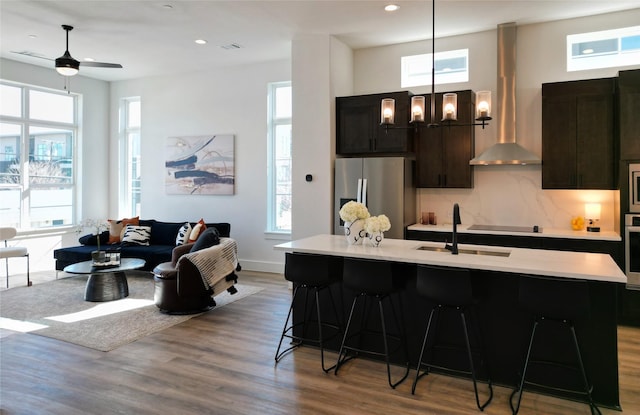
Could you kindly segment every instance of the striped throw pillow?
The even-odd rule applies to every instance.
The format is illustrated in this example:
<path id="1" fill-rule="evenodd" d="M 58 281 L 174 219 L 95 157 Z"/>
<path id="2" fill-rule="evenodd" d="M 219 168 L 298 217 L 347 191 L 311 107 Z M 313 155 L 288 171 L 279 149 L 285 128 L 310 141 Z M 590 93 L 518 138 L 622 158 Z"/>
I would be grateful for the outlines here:
<path id="1" fill-rule="evenodd" d="M 151 230 L 151 226 L 141 226 L 127 225 L 122 241 L 123 244 L 148 246 L 150 244 Z"/>
<path id="2" fill-rule="evenodd" d="M 179 230 L 176 239 L 176 246 L 182 245 L 186 243 L 187 243 L 188 240 L 192 230 L 191 226 L 189 222 L 186 222 Z"/>

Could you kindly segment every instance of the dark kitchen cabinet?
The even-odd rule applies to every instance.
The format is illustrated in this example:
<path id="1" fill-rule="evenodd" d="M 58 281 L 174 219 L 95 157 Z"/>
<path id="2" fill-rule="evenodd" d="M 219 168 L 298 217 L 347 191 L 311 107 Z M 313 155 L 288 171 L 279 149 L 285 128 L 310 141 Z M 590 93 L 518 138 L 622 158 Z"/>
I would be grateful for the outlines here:
<path id="1" fill-rule="evenodd" d="M 412 152 L 412 130 L 408 128 L 410 116 L 409 117 L 410 92 L 400 92 L 341 97 L 336 97 L 336 153 L 340 155 L 359 155 L 387 153 L 392 154 L 402 154 Z M 383 98 L 395 98 L 395 127 L 402 127 L 387 129 L 380 124 L 381 116 L 381 102 Z"/>
<path id="2" fill-rule="evenodd" d="M 468 162 L 473 158 L 475 149 L 474 138 L 474 127 L 468 124 L 473 124 L 475 111 L 474 104 L 475 100 L 473 91 L 457 91 L 457 124 L 467 124 L 456 126 L 454 122 L 450 127 L 441 122 L 443 93 L 436 94 L 436 121 L 441 125 L 436 128 L 427 128 L 423 125 L 417 132 L 415 137 L 417 174 L 417 188 L 473 188 L 473 171 Z M 430 103 L 431 95 L 427 94 L 425 98 L 426 113 L 428 118 L 430 112 Z"/>
<path id="3" fill-rule="evenodd" d="M 620 71 L 618 75 L 619 131 L 620 137 L 620 160 L 640 160 L 640 115 L 640 75 L 640 70 L 631 70 L 627 71 Z"/>
<path id="4" fill-rule="evenodd" d="M 590 252 L 609 254 L 620 268 L 624 270 L 624 247 L 622 241 L 611 241 L 565 238 L 540 237 L 467 233 L 458 233 L 458 243 L 468 244 L 535 249 L 547 249 L 561 251 Z M 640 290 L 630 290 L 623 284 L 617 284 L 618 302 L 617 306 L 618 324 L 640 327 Z M 410 230 L 406 229 L 406 239 L 411 240 L 450 243 L 453 235 L 449 232 L 427 231 Z"/>
<path id="5" fill-rule="evenodd" d="M 617 157 L 615 153 L 615 77 L 589 80 L 542 84 L 542 189 L 616 189 L 616 175 Z"/>

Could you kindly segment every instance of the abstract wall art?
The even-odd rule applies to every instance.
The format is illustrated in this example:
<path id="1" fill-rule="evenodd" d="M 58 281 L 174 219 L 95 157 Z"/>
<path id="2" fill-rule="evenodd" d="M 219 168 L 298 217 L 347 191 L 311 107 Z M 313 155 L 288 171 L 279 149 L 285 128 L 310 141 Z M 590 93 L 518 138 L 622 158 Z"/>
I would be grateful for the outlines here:
<path id="1" fill-rule="evenodd" d="M 217 134 L 219 135 L 175 137 L 168 137 L 166 147 L 166 159 L 165 163 L 166 173 L 165 185 L 166 194 L 221 195 L 233 195 L 235 178 L 234 173 L 234 135 L 228 134 Z"/>

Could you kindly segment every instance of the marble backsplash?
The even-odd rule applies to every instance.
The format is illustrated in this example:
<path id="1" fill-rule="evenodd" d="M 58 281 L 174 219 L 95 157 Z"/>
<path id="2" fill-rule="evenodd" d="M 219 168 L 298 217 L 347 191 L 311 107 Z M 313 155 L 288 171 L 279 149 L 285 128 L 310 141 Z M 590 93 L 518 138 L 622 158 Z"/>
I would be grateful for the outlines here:
<path id="1" fill-rule="evenodd" d="M 417 189 L 417 215 L 416 222 L 420 223 L 421 212 L 434 212 L 439 224 L 451 223 L 453 203 L 459 203 L 462 223 L 467 225 L 476 224 L 520 226 L 540 226 L 544 228 L 571 229 L 571 219 L 576 216 L 585 216 L 585 203 L 595 202 L 601 204 L 600 226 L 602 230 L 617 231 L 617 213 L 619 209 L 619 191 L 585 190 L 542 190 L 541 185 L 541 165 L 531 166 L 475 166 L 474 178 L 475 184 L 474 189 Z"/>

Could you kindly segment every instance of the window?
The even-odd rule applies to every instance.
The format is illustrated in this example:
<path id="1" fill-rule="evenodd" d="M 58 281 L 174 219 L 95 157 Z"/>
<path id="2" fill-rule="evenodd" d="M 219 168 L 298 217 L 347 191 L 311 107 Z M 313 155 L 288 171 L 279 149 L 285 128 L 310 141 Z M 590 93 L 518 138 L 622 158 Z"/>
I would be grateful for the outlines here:
<path id="1" fill-rule="evenodd" d="M 441 52 L 437 52 L 435 56 L 435 83 L 442 84 L 468 82 L 469 75 L 468 60 L 468 49 L 457 50 Z M 401 58 L 401 88 L 417 86 L 431 85 L 432 54 L 423 54 L 419 55 L 405 56 Z"/>
<path id="2" fill-rule="evenodd" d="M 74 224 L 74 202 L 76 194 L 75 165 L 75 152 L 78 127 L 77 115 L 78 95 L 0 81 L 0 212 L 3 226 L 11 226 L 21 229 L 40 229 Z"/>
<path id="3" fill-rule="evenodd" d="M 121 115 L 120 120 L 120 174 L 119 178 L 120 188 L 119 208 L 121 217 L 131 217 L 140 216 L 141 198 L 140 182 L 141 172 L 141 159 L 140 140 L 141 118 L 141 102 L 139 97 L 126 98 L 121 100 L 120 111 Z"/>
<path id="4" fill-rule="evenodd" d="M 291 94 L 292 90 L 291 82 L 281 82 L 269 84 L 268 97 L 268 205 L 267 232 L 278 233 L 291 233 L 291 211 L 292 195 L 291 172 L 291 133 L 292 101 Z"/>
<path id="5" fill-rule="evenodd" d="M 575 71 L 602 68 L 627 66 L 640 64 L 640 26 L 572 35 L 567 35 L 567 71 Z"/>

